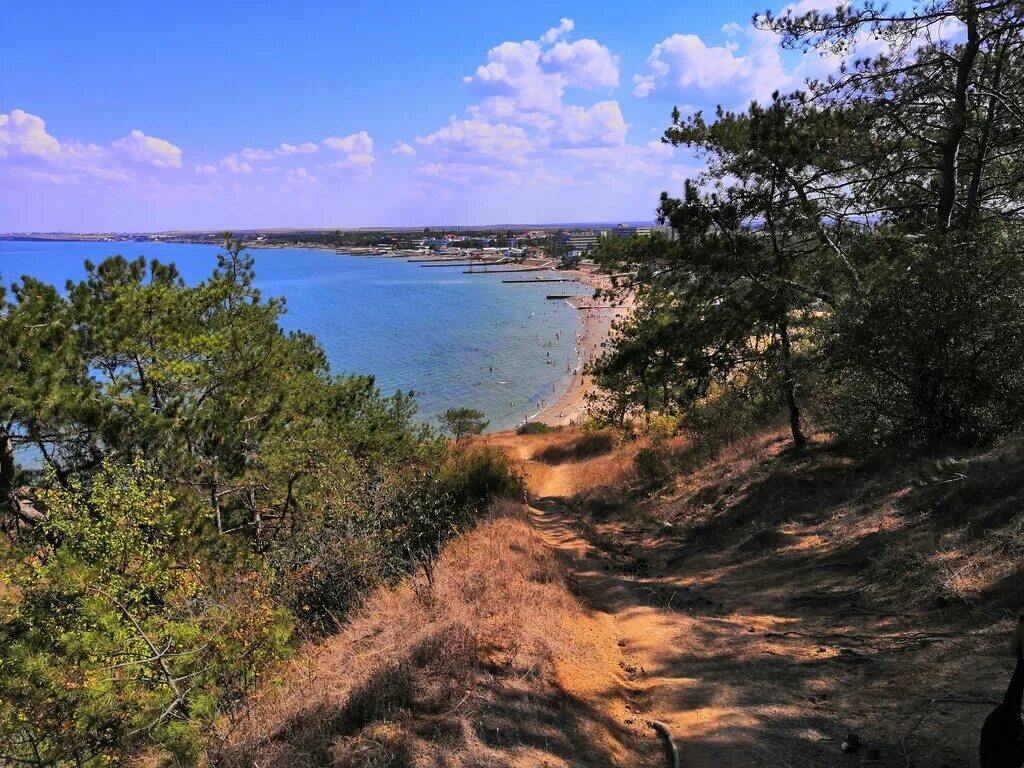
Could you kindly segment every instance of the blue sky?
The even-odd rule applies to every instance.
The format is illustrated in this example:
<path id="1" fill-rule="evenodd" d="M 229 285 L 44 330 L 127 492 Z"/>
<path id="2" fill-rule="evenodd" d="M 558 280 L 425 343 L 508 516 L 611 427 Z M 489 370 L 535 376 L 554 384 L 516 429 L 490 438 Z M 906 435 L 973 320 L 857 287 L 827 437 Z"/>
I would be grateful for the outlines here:
<path id="1" fill-rule="evenodd" d="M 692 157 L 657 142 L 676 103 L 683 109 L 741 106 L 831 67 L 830 63 L 780 50 L 773 36 L 750 27 L 750 14 L 763 8 L 744 2 L 541 2 L 355 3 L 297 0 L 289 2 L 79 2 L 6 3 L 0 28 L 5 60 L 0 78 L 0 231 L 83 231 L 306 226 L 401 226 L 651 219 L 659 191 L 676 189 L 700 168 Z"/>

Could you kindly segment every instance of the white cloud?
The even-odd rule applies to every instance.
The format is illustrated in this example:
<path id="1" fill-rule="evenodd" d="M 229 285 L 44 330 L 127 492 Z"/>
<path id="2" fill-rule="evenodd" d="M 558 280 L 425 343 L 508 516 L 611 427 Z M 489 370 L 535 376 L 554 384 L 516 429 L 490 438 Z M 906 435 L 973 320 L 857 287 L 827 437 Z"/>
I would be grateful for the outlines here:
<path id="1" fill-rule="evenodd" d="M 543 44 L 550 45 L 562 37 L 573 31 L 574 27 L 574 23 L 572 19 L 562 18 L 559 25 L 548 30 L 545 34 L 541 36 L 540 40 Z"/>
<path id="2" fill-rule="evenodd" d="M 356 154 L 365 154 L 372 153 L 373 149 L 373 140 L 366 130 L 357 133 L 342 137 L 329 137 L 323 140 L 322 144 L 331 149 L 338 151 Z"/>
<path id="3" fill-rule="evenodd" d="M 260 161 L 273 159 L 275 153 L 262 149 L 246 148 L 237 153 L 242 159 L 250 161 Z"/>
<path id="4" fill-rule="evenodd" d="M 233 154 L 226 157 L 220 161 L 220 166 L 229 173 L 252 174 L 253 170 L 252 164 L 240 160 L 238 154 Z"/>
<path id="5" fill-rule="evenodd" d="M 389 153 L 393 155 L 406 156 L 413 156 L 416 154 L 416 150 L 408 144 L 401 142 L 397 142 L 395 147 Z"/>
<path id="6" fill-rule="evenodd" d="M 141 130 L 132 130 L 129 135 L 112 143 L 113 148 L 124 153 L 135 162 L 151 165 L 162 168 L 180 168 L 182 164 L 182 150 L 166 140 L 146 135 Z"/>
<path id="7" fill-rule="evenodd" d="M 9 114 L 0 114 L 0 159 L 5 167 L 0 173 L 0 182 L 5 177 L 30 182 L 81 184 L 85 182 L 124 183 L 136 181 L 136 166 L 143 165 L 164 169 L 181 168 L 182 150 L 166 140 L 148 136 L 139 130 L 133 130 L 125 137 L 105 146 L 66 139 L 62 140 L 48 133 L 43 118 L 15 108 Z"/>
<path id="8" fill-rule="evenodd" d="M 619 57 L 613 55 L 607 47 L 592 39 L 584 39 L 573 43 L 559 42 L 542 55 L 542 63 L 547 71 L 557 73 L 564 77 L 568 85 L 586 88 L 617 87 L 619 83 Z"/>
<path id="9" fill-rule="evenodd" d="M 296 187 L 306 185 L 318 184 L 319 180 L 313 175 L 309 173 L 305 167 L 299 167 L 288 170 L 285 177 L 286 185 L 292 187 Z"/>
<path id="10" fill-rule="evenodd" d="M 299 145 L 294 145 L 287 143 L 283 143 L 275 150 L 275 154 L 279 155 L 308 154 L 316 153 L 319 147 L 313 142 L 306 142 Z"/>
<path id="11" fill-rule="evenodd" d="M 619 81 L 619 59 L 605 46 L 592 39 L 584 39 L 571 43 L 558 39 L 572 28 L 570 20 L 564 20 L 563 25 L 548 32 L 539 41 L 505 42 L 488 51 L 486 63 L 478 66 L 474 73 L 463 78 L 463 82 L 484 99 L 472 108 L 471 115 L 485 119 L 511 121 L 544 127 L 548 116 L 559 112 L 563 105 L 563 98 L 567 88 L 591 89 L 617 86 Z"/>
<path id="12" fill-rule="evenodd" d="M 778 39 L 772 32 L 764 32 L 750 28 L 748 32 L 748 47 L 743 54 L 735 42 L 722 46 L 708 46 L 699 36 L 691 34 L 674 34 L 655 45 L 648 59 L 648 73 L 634 76 L 634 95 L 642 99 L 656 93 L 675 99 L 682 98 L 694 90 L 715 93 L 718 100 L 741 102 L 752 98 L 762 100 L 768 98 L 773 90 L 785 88 L 795 83 L 793 74 L 784 67 L 778 48 Z"/>
<path id="13" fill-rule="evenodd" d="M 604 101 L 593 105 L 589 109 L 579 106 L 569 106 L 564 109 L 561 121 L 554 133 L 552 146 L 613 146 L 625 143 L 628 128 L 618 103 L 614 101 Z"/>
<path id="14" fill-rule="evenodd" d="M 435 183 L 456 185 L 475 188 L 488 187 L 499 185 L 503 188 L 520 184 L 524 178 L 519 171 L 508 168 L 458 162 L 429 162 L 420 165 L 416 170 L 418 176 Z"/>
<path id="15" fill-rule="evenodd" d="M 445 156 L 457 157 L 467 162 L 496 161 L 509 164 L 519 163 L 534 150 L 534 143 L 522 127 L 504 124 L 493 124 L 479 120 L 454 120 L 433 134 L 416 139 L 420 144 Z"/>
<path id="16" fill-rule="evenodd" d="M 207 164 L 205 165 L 196 165 L 194 168 L 196 174 L 203 175 L 216 175 L 218 172 L 217 166 Z"/>
<path id="17" fill-rule="evenodd" d="M 733 37 L 739 34 L 743 30 L 740 24 L 736 22 L 729 22 L 721 25 L 721 32 L 728 37 Z"/>
<path id="18" fill-rule="evenodd" d="M 61 154 L 61 142 L 46 132 L 45 121 L 20 109 L 15 109 L 9 114 L 0 114 L 0 157 L 17 154 L 53 159 Z"/>

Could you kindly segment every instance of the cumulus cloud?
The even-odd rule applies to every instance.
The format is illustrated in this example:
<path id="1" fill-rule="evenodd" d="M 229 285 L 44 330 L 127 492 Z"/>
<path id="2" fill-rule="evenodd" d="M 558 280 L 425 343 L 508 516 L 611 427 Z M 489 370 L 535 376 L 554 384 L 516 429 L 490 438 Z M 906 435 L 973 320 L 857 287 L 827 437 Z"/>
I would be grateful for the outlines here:
<path id="1" fill-rule="evenodd" d="M 166 140 L 149 136 L 138 130 L 132 130 L 128 135 L 105 146 L 68 139 L 60 139 L 49 133 L 43 118 L 15 108 L 9 113 L 0 115 L 0 161 L 5 167 L 0 172 L 0 182 L 5 178 L 30 182 L 79 184 L 89 181 L 104 183 L 127 183 L 136 179 L 137 167 L 141 165 L 162 169 L 176 169 L 182 167 L 182 150 Z"/>
<path id="2" fill-rule="evenodd" d="M 590 89 L 617 86 L 619 81 L 619 59 L 605 46 L 590 38 L 572 42 L 561 39 L 573 29 L 572 20 L 563 19 L 562 24 L 544 34 L 539 41 L 505 42 L 488 51 L 486 63 L 479 65 L 473 74 L 464 77 L 463 82 L 474 92 L 483 97 L 483 101 L 473 108 L 474 114 L 487 119 L 510 120 L 541 126 L 547 124 L 547 116 L 560 112 L 566 88 Z"/>
<path id="3" fill-rule="evenodd" d="M 194 168 L 196 174 L 203 175 L 215 175 L 219 172 L 216 166 L 207 164 L 197 165 Z"/>
<path id="4" fill-rule="evenodd" d="M 295 187 L 307 185 L 318 184 L 319 180 L 304 167 L 299 167 L 288 170 L 286 174 L 286 184 L 290 186 Z"/>
<path id="5" fill-rule="evenodd" d="M 322 144 L 330 149 L 338 151 L 356 154 L 368 154 L 373 152 L 373 140 L 367 131 L 364 130 L 357 133 L 342 137 L 329 137 L 323 140 Z"/>
<path id="6" fill-rule="evenodd" d="M 570 43 L 560 41 L 543 54 L 541 61 L 546 70 L 563 76 L 567 84 L 584 88 L 617 87 L 619 83 L 619 57 L 613 55 L 607 47 L 592 39 L 585 39 Z"/>
<path id="7" fill-rule="evenodd" d="M 250 175 L 255 173 L 267 177 L 278 177 L 288 190 L 303 184 L 319 183 L 319 180 L 309 168 L 297 165 L 301 158 L 319 153 L 322 146 L 346 155 L 342 160 L 316 166 L 313 170 L 329 171 L 346 170 L 350 172 L 349 176 L 367 177 L 371 174 L 374 161 L 372 137 L 365 130 L 347 136 L 329 137 L 318 143 L 310 141 L 297 144 L 282 143 L 272 150 L 248 147 L 225 157 L 219 162 L 219 168 L 212 166 L 196 166 L 196 172 L 200 174 L 216 173 L 219 169 L 230 174 Z M 271 159 L 278 163 L 267 164 Z"/>
<path id="8" fill-rule="evenodd" d="M 488 50 L 486 61 L 462 82 L 481 99 L 467 107 L 468 119 L 451 118 L 447 125 L 415 141 L 423 160 L 416 170 L 423 183 L 463 185 L 499 183 L 503 186 L 530 183 L 547 187 L 585 184 L 618 173 L 635 173 L 651 179 L 660 173 L 666 180 L 673 153 L 656 141 L 651 145 L 631 145 L 626 141 L 629 128 L 618 101 L 606 98 L 590 104 L 570 103 L 570 98 L 586 91 L 616 88 L 619 83 L 619 59 L 608 47 L 593 39 L 571 40 L 572 21 L 564 18 L 559 26 L 551 28 L 536 40 L 503 43 Z"/>
<path id="9" fill-rule="evenodd" d="M 61 152 L 60 142 L 46 131 L 45 120 L 20 109 L 15 109 L 9 114 L 0 114 L 0 157 L 16 154 L 52 159 L 58 157 Z"/>
<path id="10" fill-rule="evenodd" d="M 141 130 L 132 130 L 128 136 L 113 142 L 113 147 L 121 151 L 136 162 L 163 168 L 180 168 L 182 164 L 182 150 L 166 140 L 146 135 Z"/>
<path id="11" fill-rule="evenodd" d="M 445 156 L 456 156 L 466 162 L 489 162 L 498 161 L 515 164 L 521 161 L 534 150 L 534 143 L 522 127 L 503 124 L 493 124 L 480 120 L 454 120 L 448 125 L 429 135 L 416 140 L 425 147 L 434 150 Z"/>
<path id="12" fill-rule="evenodd" d="M 416 150 L 409 144 L 402 142 L 397 142 L 395 147 L 389 153 L 393 155 L 406 156 L 413 156 L 416 154 Z"/>
<path id="13" fill-rule="evenodd" d="M 308 154 L 316 153 L 318 150 L 318 145 L 313 142 L 306 142 L 298 145 L 294 145 L 287 143 L 281 143 L 274 153 L 279 155 Z"/>
<path id="14" fill-rule="evenodd" d="M 229 173 L 244 174 L 252 174 L 253 170 L 253 166 L 249 163 L 241 160 L 239 154 L 233 154 L 223 158 L 220 162 L 220 167 Z"/>
<path id="15" fill-rule="evenodd" d="M 246 148 L 237 153 L 238 156 L 245 160 L 252 161 L 261 161 L 273 159 L 274 153 L 270 151 L 262 149 Z"/>
<path id="16" fill-rule="evenodd" d="M 562 18 L 559 25 L 548 30 L 545 34 L 541 36 L 540 40 L 543 44 L 550 45 L 562 37 L 573 31 L 574 27 L 574 23 L 572 19 Z"/>
<path id="17" fill-rule="evenodd" d="M 627 126 L 619 105 L 616 101 L 602 101 L 589 108 L 578 106 L 568 106 L 563 111 L 560 123 L 555 131 L 552 142 L 553 146 L 613 146 L 625 143 L 627 130 Z"/>
<path id="18" fill-rule="evenodd" d="M 719 94 L 734 95 L 739 103 L 752 98 L 762 100 L 768 98 L 774 90 L 787 87 L 794 83 L 794 75 L 785 68 L 779 51 L 777 38 L 772 32 L 763 32 L 750 28 L 747 49 L 741 53 L 738 44 L 731 42 L 723 46 L 709 46 L 699 36 L 692 34 L 674 34 L 655 45 L 647 61 L 647 73 L 634 76 L 634 95 L 642 99 L 657 94 L 674 99 L 683 98 L 694 91 L 714 92 L 721 101 Z"/>

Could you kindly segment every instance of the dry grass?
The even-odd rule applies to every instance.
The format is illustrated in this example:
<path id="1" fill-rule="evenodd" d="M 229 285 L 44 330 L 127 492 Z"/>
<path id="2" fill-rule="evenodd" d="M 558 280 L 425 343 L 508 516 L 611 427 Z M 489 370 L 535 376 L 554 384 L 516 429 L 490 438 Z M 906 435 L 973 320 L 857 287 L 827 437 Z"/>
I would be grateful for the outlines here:
<path id="1" fill-rule="evenodd" d="M 567 591 L 561 567 L 515 504 L 503 503 L 492 518 L 446 548 L 429 587 L 422 579 L 410 581 L 395 590 L 378 590 L 337 636 L 306 650 L 250 702 L 250 711 L 214 761 L 222 766 L 325 766 L 348 767 L 616 765 L 625 752 L 611 718 L 582 701 L 576 691 L 588 665 L 615 642 Z M 601 670 L 604 682 L 615 670 Z"/>

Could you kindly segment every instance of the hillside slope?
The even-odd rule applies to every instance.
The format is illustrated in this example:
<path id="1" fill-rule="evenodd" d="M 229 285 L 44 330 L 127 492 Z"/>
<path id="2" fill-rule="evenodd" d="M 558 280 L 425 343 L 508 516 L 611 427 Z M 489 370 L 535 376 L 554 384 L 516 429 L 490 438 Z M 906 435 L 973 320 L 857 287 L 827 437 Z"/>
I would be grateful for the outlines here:
<path id="1" fill-rule="evenodd" d="M 497 440 L 516 455 L 545 458 L 528 464 L 536 522 L 548 542 L 564 553 L 580 595 L 590 608 L 610 614 L 624 656 L 628 693 L 635 719 L 659 718 L 672 726 L 687 766 L 822 766 L 857 758 L 888 766 L 973 766 L 981 721 L 1001 697 L 1013 665 L 1006 651 L 1013 616 L 1024 598 L 1024 516 L 1021 505 L 1024 475 L 1021 442 L 1014 439 L 990 450 L 903 465 L 871 465 L 852 461 L 821 440 L 801 455 L 790 454 L 784 434 L 768 433 L 735 445 L 710 461 L 697 461 L 685 443 L 675 444 L 676 465 L 689 469 L 655 495 L 640 490 L 628 470 L 630 446 L 603 456 L 571 461 L 584 437 L 566 434 Z M 856 756 L 844 756 L 840 745 L 853 732 L 863 744 Z M 657 761 L 656 744 L 643 741 L 644 760 Z"/>
<path id="2" fill-rule="evenodd" d="M 379 589 L 334 638 L 307 648 L 241 713 L 215 763 L 224 766 L 330 766 L 361 768 L 432 766 L 494 767 L 631 766 L 636 734 L 623 723 L 628 720 L 617 680 L 621 656 L 607 615 L 585 609 L 567 590 L 562 567 L 523 514 L 523 506 L 507 502 L 494 511 L 494 517 L 446 547 L 430 586 L 422 576 L 395 589 Z"/>
<path id="3" fill-rule="evenodd" d="M 681 440 L 670 444 L 677 477 L 655 491 L 643 486 L 631 466 L 642 442 L 626 443 L 567 430 L 551 435 L 486 437 L 521 462 L 530 490 L 529 508 L 506 502 L 489 521 L 447 546 L 430 588 L 422 577 L 395 590 L 380 590 L 338 635 L 304 652 L 237 722 L 217 762 L 226 766 L 554 766 L 659 768 L 666 763 L 650 720 L 669 725 L 688 768 L 868 764 L 886 766 L 974 766 L 980 722 L 1001 697 L 1012 667 L 1006 648 L 1014 615 L 1024 600 L 1024 443 L 1013 439 L 989 450 L 904 464 L 867 464 L 851 460 L 819 437 L 805 453 L 792 454 L 783 433 L 758 434 L 707 459 Z M 862 744 L 856 754 L 844 754 L 842 744 L 852 732 Z"/>

